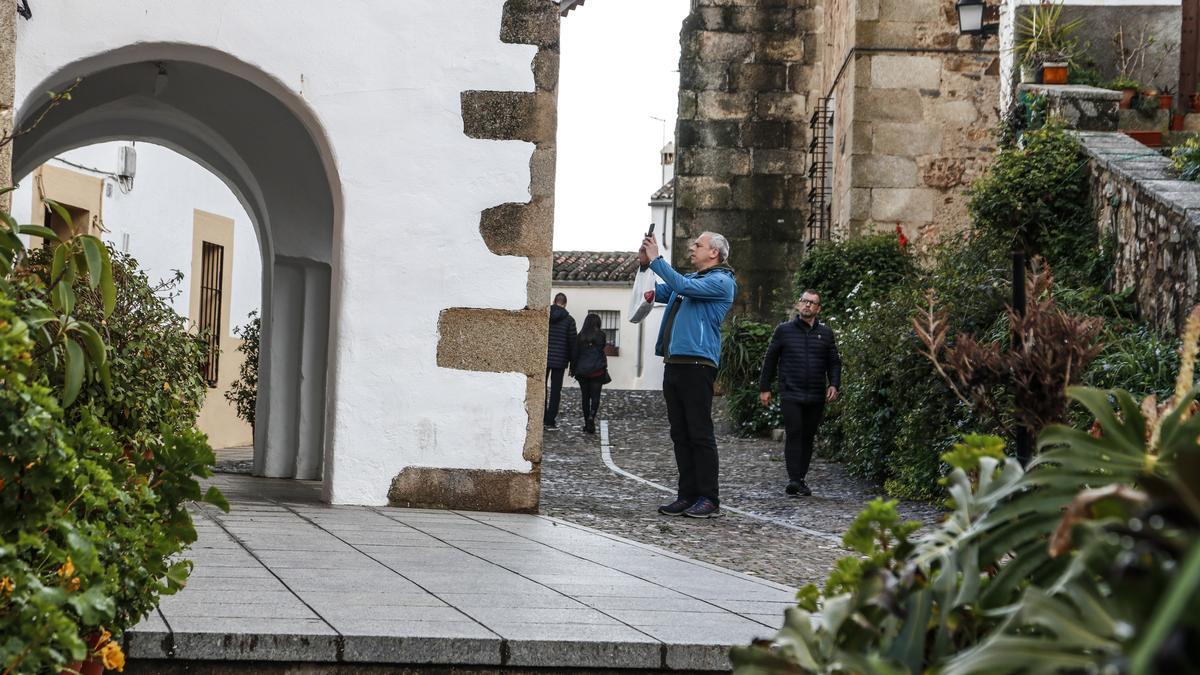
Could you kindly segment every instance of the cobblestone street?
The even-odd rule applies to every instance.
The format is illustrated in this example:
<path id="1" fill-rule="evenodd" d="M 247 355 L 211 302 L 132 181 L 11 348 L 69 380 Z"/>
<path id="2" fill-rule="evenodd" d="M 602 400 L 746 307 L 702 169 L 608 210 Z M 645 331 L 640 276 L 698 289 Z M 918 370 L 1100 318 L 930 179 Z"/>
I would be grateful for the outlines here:
<path id="1" fill-rule="evenodd" d="M 739 438 L 725 431 L 726 425 L 718 421 L 722 508 L 732 507 L 764 517 L 773 523 L 734 513 L 710 521 L 658 515 L 654 509 L 674 496 L 614 472 L 602 460 L 600 435 L 583 434 L 578 388 L 564 383 L 563 400 L 558 420 L 559 430 L 546 432 L 542 479 L 542 513 L 787 585 L 797 586 L 810 582 L 823 583 L 833 562 L 847 553 L 835 542 L 868 500 L 878 495 L 875 489 L 848 475 L 839 465 L 815 458 L 807 480 L 815 495 L 797 499 L 784 496 L 785 474 L 782 442 Z M 599 419 L 607 420 L 612 459 L 618 468 L 663 486 L 675 488 L 676 473 L 661 392 L 604 390 Z M 902 516 L 933 523 L 940 517 L 934 507 L 923 503 L 900 503 Z M 713 403 L 716 414 L 724 413 L 722 400 Z M 825 533 L 822 538 L 787 525 Z"/>

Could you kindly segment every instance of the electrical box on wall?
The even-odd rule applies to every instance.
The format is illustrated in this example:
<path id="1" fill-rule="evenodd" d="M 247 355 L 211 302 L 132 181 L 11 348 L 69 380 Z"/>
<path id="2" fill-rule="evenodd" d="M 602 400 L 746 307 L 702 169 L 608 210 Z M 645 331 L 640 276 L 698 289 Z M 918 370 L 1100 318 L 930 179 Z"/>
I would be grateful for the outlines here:
<path id="1" fill-rule="evenodd" d="M 117 175 L 122 178 L 131 179 L 136 175 L 136 152 L 135 147 L 131 146 L 121 146 L 119 149 L 118 166 Z"/>

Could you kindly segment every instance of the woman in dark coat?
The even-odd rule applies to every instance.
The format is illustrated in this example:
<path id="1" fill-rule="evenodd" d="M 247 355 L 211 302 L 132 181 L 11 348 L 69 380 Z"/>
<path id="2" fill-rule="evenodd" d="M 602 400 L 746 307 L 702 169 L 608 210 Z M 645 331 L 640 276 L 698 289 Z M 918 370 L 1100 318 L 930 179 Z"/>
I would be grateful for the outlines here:
<path id="1" fill-rule="evenodd" d="M 602 385 L 612 381 L 607 372 L 607 359 L 604 349 L 607 339 L 601 328 L 601 320 L 598 314 L 590 313 L 586 317 L 576 342 L 575 355 L 572 363 L 573 375 L 579 382 L 582 394 L 582 405 L 585 424 L 584 429 L 585 433 L 595 433 L 595 420 L 599 407 Z"/>

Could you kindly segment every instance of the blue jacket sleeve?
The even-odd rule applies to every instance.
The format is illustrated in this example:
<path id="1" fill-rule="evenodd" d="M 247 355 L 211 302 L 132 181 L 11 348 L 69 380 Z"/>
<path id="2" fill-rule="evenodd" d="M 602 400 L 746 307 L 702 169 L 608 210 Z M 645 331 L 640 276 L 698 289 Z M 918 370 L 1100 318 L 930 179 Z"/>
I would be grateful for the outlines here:
<path id="1" fill-rule="evenodd" d="M 733 295 L 733 280 L 728 274 L 710 274 L 695 278 L 689 278 L 676 272 L 661 256 L 651 262 L 650 267 L 663 280 L 665 285 L 682 296 L 701 300 L 720 300 L 731 299 Z"/>
<path id="2" fill-rule="evenodd" d="M 661 283 L 656 283 L 655 288 L 655 302 L 662 303 L 668 302 L 672 290 L 665 284 Z"/>

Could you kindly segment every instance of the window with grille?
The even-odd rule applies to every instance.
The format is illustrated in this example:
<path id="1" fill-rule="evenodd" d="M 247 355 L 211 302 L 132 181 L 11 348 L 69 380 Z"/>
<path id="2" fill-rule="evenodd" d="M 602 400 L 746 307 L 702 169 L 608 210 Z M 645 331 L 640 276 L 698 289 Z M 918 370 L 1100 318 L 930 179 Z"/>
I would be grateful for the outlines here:
<path id="1" fill-rule="evenodd" d="M 220 351 L 221 317 L 223 286 L 223 269 L 224 247 L 205 241 L 202 246 L 201 280 L 199 310 L 199 329 L 208 346 L 208 355 L 202 370 L 209 387 L 216 388 L 218 379 Z"/>
<path id="2" fill-rule="evenodd" d="M 606 337 L 606 352 L 611 356 L 615 356 L 619 354 L 619 335 L 620 315 L 620 311 L 600 310 L 589 310 L 589 313 L 594 313 L 600 316 L 601 322 L 601 328 Z"/>

